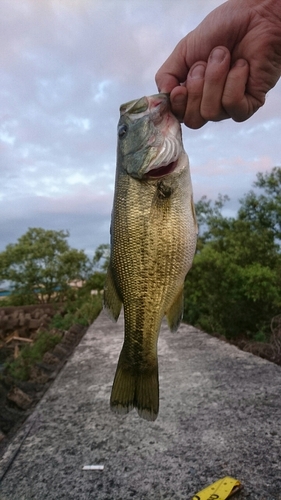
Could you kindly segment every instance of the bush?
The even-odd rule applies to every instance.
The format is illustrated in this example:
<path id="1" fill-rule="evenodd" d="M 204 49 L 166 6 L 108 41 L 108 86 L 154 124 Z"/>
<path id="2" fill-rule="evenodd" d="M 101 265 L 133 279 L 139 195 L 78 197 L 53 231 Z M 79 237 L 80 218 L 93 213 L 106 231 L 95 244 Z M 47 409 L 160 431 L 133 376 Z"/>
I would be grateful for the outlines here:
<path id="1" fill-rule="evenodd" d="M 63 314 L 56 314 L 52 319 L 51 323 L 51 327 L 53 327 L 64 330 L 68 330 L 73 324 L 80 324 L 84 326 L 90 326 L 99 314 L 102 308 L 102 300 L 101 295 L 85 295 L 80 293 L 76 299 L 72 301 L 69 300 L 66 304 L 65 309 L 66 312 L 62 315 Z"/>
<path id="2" fill-rule="evenodd" d="M 230 338 L 245 337 L 265 341 L 269 338 L 271 318 L 281 313 L 281 254 L 280 250 L 281 224 L 281 169 L 274 168 L 271 174 L 259 174 L 255 186 L 263 189 L 265 193 L 259 196 L 252 192 L 244 197 L 236 218 L 224 217 L 222 213 L 223 204 L 229 198 L 220 196 L 215 204 L 203 197 L 196 206 L 202 233 L 199 237 L 197 251 L 192 267 L 187 276 L 185 283 L 185 301 L 184 320 L 211 333 L 218 333 Z"/>
<path id="3" fill-rule="evenodd" d="M 21 349 L 18 358 L 5 366 L 9 374 L 16 379 L 23 380 L 23 381 L 28 380 L 30 373 L 31 368 L 38 362 L 42 360 L 44 353 L 55 347 L 59 343 L 61 339 L 61 335 L 57 334 L 53 334 L 47 331 L 41 331 L 33 345 L 27 345 Z"/>

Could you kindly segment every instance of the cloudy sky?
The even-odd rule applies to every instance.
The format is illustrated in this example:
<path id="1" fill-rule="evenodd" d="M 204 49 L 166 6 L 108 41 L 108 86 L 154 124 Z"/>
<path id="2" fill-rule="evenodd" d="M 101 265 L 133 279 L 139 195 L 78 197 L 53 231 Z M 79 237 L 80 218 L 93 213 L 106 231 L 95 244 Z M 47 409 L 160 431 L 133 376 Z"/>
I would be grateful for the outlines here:
<path id="1" fill-rule="evenodd" d="M 13 243 L 30 227 L 70 230 L 70 246 L 85 250 L 90 256 L 99 244 L 109 242 L 110 215 L 113 197 L 116 151 L 116 128 L 121 104 L 135 98 L 156 93 L 154 75 L 179 40 L 199 23 L 207 13 L 223 2 L 216 0 L 0 0 L 0 252 L 9 243 Z M 235 209 L 238 199 L 251 188 L 257 172 L 269 170 L 274 166 L 281 165 L 280 127 L 281 123 L 281 82 L 268 95 L 266 105 L 247 122 L 240 124 L 228 121 L 208 124 L 198 131 L 184 129 L 185 148 L 190 158 L 195 201 L 205 194 L 214 200 L 219 193 L 230 195 L 229 211 Z"/>

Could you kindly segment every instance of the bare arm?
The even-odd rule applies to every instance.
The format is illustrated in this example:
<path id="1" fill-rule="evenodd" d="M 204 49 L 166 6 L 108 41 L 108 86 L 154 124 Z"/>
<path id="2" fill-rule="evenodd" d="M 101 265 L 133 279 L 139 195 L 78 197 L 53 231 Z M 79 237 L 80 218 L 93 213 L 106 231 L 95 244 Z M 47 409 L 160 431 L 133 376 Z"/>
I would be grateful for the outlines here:
<path id="1" fill-rule="evenodd" d="M 159 91 L 171 93 L 172 108 L 177 117 L 191 128 L 201 128 L 208 120 L 217 121 L 230 118 L 236 121 L 244 121 L 254 114 L 264 103 L 266 94 L 277 82 L 281 74 L 281 0 L 229 0 L 211 12 L 198 27 L 183 38 L 156 74 L 156 81 Z"/>

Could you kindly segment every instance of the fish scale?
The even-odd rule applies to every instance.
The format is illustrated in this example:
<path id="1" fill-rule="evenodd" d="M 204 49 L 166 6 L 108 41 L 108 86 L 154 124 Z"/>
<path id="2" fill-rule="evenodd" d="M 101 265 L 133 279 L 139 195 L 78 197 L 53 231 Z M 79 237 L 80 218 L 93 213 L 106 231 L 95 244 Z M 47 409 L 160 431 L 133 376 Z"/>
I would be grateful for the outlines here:
<path id="1" fill-rule="evenodd" d="M 192 263 L 196 245 L 197 227 L 192 197 L 192 190 L 187 153 L 183 149 L 180 124 L 172 114 L 169 105 L 169 98 L 165 93 L 136 100 L 121 106 L 121 115 L 118 127 L 119 133 L 115 189 L 111 225 L 111 254 L 104 291 L 104 307 L 113 319 L 117 321 L 123 303 L 125 326 L 124 343 L 120 354 L 110 400 L 112 410 L 123 415 L 135 407 L 141 417 L 150 420 L 156 420 L 159 409 L 159 396 L 157 342 L 162 319 L 166 315 L 171 330 L 176 330 L 182 316 L 184 279 Z M 161 158 L 158 162 L 158 152 Z"/>

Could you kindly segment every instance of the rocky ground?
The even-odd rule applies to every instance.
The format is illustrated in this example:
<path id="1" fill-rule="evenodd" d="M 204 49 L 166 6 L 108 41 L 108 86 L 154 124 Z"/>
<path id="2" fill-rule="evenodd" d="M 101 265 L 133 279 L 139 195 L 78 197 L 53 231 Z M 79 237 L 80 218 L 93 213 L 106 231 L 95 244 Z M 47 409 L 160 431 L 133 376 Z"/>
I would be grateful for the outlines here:
<path id="1" fill-rule="evenodd" d="M 83 336 L 87 328 L 77 324 L 72 326 L 67 332 L 55 331 L 50 332 L 61 334 L 61 341 L 50 351 L 45 353 L 41 363 L 36 364 L 31 372 L 29 380 L 25 382 L 17 381 L 4 372 L 0 380 L 0 455 L 2 454 L 8 443 L 25 420 L 33 411 L 35 407 L 54 380 L 61 369 Z"/>

